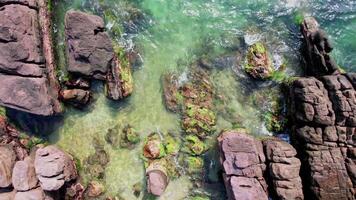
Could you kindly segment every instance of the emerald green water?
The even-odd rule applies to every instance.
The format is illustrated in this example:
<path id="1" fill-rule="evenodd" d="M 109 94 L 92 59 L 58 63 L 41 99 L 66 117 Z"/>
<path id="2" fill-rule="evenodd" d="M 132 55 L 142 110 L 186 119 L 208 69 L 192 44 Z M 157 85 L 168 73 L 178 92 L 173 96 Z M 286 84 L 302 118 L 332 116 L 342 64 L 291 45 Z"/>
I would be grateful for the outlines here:
<path id="1" fill-rule="evenodd" d="M 143 60 L 143 65 L 133 70 L 134 92 L 131 97 L 119 103 L 114 103 L 106 99 L 103 93 L 103 87 L 99 82 L 94 85 L 95 95 L 91 108 L 83 111 L 67 107 L 63 126 L 50 136 L 51 141 L 69 152 L 82 161 L 94 152 L 93 137 L 101 140 L 110 157 L 110 161 L 106 169 L 104 181 L 106 188 L 106 195 L 119 195 L 125 199 L 145 199 L 144 194 L 137 198 L 133 195 L 132 186 L 138 182 L 144 185 L 144 169 L 141 157 L 142 144 L 131 150 L 114 148 L 103 141 L 108 129 L 118 125 L 122 127 L 129 124 L 139 132 L 142 139 L 153 131 L 170 132 L 182 136 L 179 116 L 166 110 L 162 97 L 161 77 L 164 72 L 171 71 L 185 72 L 191 62 L 203 55 L 212 56 L 231 53 L 231 49 L 237 47 L 243 49 L 245 39 L 248 43 L 257 40 L 265 41 L 275 58 L 281 57 L 288 62 L 286 72 L 290 76 L 300 74 L 298 28 L 294 23 L 296 14 L 304 13 L 316 16 L 336 44 L 334 54 L 339 64 L 350 71 L 356 71 L 356 1 L 288 0 L 193 0 L 189 1 L 173 0 L 138 0 L 134 1 L 114 0 L 68 0 L 59 2 L 55 1 L 53 6 L 56 25 L 55 29 L 60 63 L 64 63 L 63 44 L 63 25 L 65 10 L 74 9 L 90 12 L 105 17 L 104 12 L 108 10 L 113 13 L 110 17 L 106 16 L 107 29 L 114 39 L 129 49 L 135 44 Z M 250 79 L 241 69 L 242 61 L 221 69 L 214 69 L 211 76 L 217 92 L 225 97 L 224 105 L 219 106 L 217 134 L 222 129 L 233 128 L 236 121 L 256 135 L 270 135 L 260 117 L 265 110 L 264 104 L 253 104 L 251 99 L 262 98 L 264 94 L 277 90 L 278 84 L 271 82 L 257 82 Z M 204 193 L 214 199 L 224 199 L 224 192 L 220 184 L 215 187 L 205 187 L 199 190 L 194 187 L 189 175 L 183 175 L 176 180 L 171 181 L 165 193 L 160 199 L 174 200 L 185 199 L 192 192 Z M 137 10 L 143 13 L 144 20 L 123 30 L 121 37 L 113 36 L 113 27 L 124 22 L 132 12 Z M 212 167 L 210 176 L 217 176 L 216 167 L 217 160 L 212 160 L 207 164 Z M 90 174 L 82 173 L 84 183 L 90 179 Z"/>

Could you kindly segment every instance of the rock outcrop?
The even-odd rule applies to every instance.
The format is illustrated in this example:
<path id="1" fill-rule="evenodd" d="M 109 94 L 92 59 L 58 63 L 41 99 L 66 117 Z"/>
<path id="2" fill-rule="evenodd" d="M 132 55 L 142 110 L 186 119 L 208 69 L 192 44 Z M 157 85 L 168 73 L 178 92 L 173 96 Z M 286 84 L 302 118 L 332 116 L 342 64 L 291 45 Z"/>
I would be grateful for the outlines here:
<path id="1" fill-rule="evenodd" d="M 131 72 L 131 67 L 125 52 L 119 47 L 114 46 L 108 34 L 105 30 L 104 20 L 100 16 L 93 15 L 78 11 L 71 10 L 66 13 L 65 22 L 65 29 L 67 46 L 68 66 L 68 72 L 77 76 L 81 76 L 93 79 L 97 79 L 106 81 L 106 95 L 109 99 L 116 100 L 120 100 L 128 96 L 132 93 L 133 87 Z M 79 87 L 74 87 L 77 89 L 84 89 Z"/>
<path id="2" fill-rule="evenodd" d="M 294 125 L 292 139 L 294 145 L 297 149 L 302 162 L 303 180 L 306 198 L 311 199 L 355 199 L 355 147 L 354 142 L 355 136 L 355 115 L 356 95 L 354 87 L 355 83 L 346 78 L 354 75 L 349 75 L 332 75 L 320 77 L 319 80 L 313 77 L 307 78 L 300 78 L 293 82 L 290 91 L 291 105 L 291 109 Z"/>
<path id="3" fill-rule="evenodd" d="M 2 18 L 0 25 L 0 49 L 2 49 L 0 53 L 0 86 L 0 105 L 22 111 L 45 116 L 54 115 L 62 111 L 58 98 L 58 84 L 55 78 L 52 60 L 48 60 L 51 55 L 53 58 L 53 52 L 51 48 L 51 43 L 47 38 L 51 33 L 45 23 L 42 23 L 45 19 L 43 10 L 47 10 L 47 6 L 42 4 L 37 5 L 37 1 L 0 1 L 0 17 Z M 38 1 L 43 3 L 43 0 Z M 48 47 L 43 49 L 42 47 Z"/>
<path id="4" fill-rule="evenodd" d="M 46 198 L 44 191 L 40 188 L 37 188 L 35 189 L 23 192 L 17 192 L 15 196 L 14 200 L 45 200 Z"/>
<path id="5" fill-rule="evenodd" d="M 168 186 L 168 176 L 166 172 L 166 169 L 161 166 L 161 165 L 154 162 L 146 169 L 147 183 L 147 188 L 148 192 L 152 194 L 157 196 L 161 196 L 164 192 L 165 191 L 167 186 Z"/>
<path id="6" fill-rule="evenodd" d="M 237 131 L 228 131 L 224 132 L 219 136 L 218 141 L 220 150 L 221 162 L 224 171 L 223 176 L 228 195 L 228 199 L 233 200 L 247 199 L 262 200 L 268 200 L 267 189 L 267 185 L 263 176 L 266 167 L 265 162 L 265 156 L 263 151 L 263 147 L 261 142 L 244 133 L 244 130 L 239 130 Z"/>
<path id="7" fill-rule="evenodd" d="M 249 75 L 256 79 L 265 79 L 270 78 L 274 70 L 272 66 L 272 62 L 270 58 L 269 54 L 265 45 L 260 42 L 257 42 L 249 47 L 248 50 L 246 57 L 246 61 L 245 70 Z"/>
<path id="8" fill-rule="evenodd" d="M 68 71 L 74 73 L 98 79 L 104 80 L 110 65 L 114 57 L 114 50 L 108 34 L 104 31 L 105 27 L 103 19 L 98 16 L 71 10 L 66 13 L 65 22 L 65 28 L 67 44 L 68 66 Z"/>
<path id="9" fill-rule="evenodd" d="M 46 146 L 48 147 L 38 149 L 36 152 L 35 163 L 35 169 L 38 180 L 39 179 L 41 187 L 46 191 L 55 191 L 59 189 L 66 183 L 76 179 L 77 177 L 77 173 L 75 165 L 72 157 L 60 150 L 54 146 Z"/>
<path id="10" fill-rule="evenodd" d="M 339 73 L 338 70 L 338 66 L 330 55 L 330 53 L 333 49 L 333 48 L 327 36 L 324 31 L 320 29 L 319 23 L 312 17 L 307 17 L 304 21 L 301 26 L 301 31 L 303 35 L 304 39 L 304 47 L 303 51 L 305 62 L 305 73 L 310 76 L 319 76 L 331 74 L 335 73 Z"/>
<path id="11" fill-rule="evenodd" d="M 297 153 L 295 149 L 289 144 L 283 141 L 275 139 L 270 139 L 263 142 L 267 161 L 268 165 L 268 171 L 270 182 L 270 186 L 273 190 L 274 195 L 281 200 L 300 200 L 304 199 L 302 187 L 302 182 L 300 176 L 299 177 L 301 163 L 299 159 L 296 157 Z"/>

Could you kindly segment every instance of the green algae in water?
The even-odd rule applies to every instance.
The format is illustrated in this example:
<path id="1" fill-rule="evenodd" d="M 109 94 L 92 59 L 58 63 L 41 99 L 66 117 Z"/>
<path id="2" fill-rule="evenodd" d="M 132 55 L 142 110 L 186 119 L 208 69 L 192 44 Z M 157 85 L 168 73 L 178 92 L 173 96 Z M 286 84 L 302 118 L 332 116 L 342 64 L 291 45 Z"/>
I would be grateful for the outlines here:
<path id="1" fill-rule="evenodd" d="M 261 30 L 257 34 L 266 40 L 269 46 L 274 45 L 291 60 L 297 60 L 297 55 L 292 52 L 298 52 L 298 46 L 291 35 L 288 28 L 293 22 L 291 15 L 301 8 L 289 2 L 285 5 L 276 0 L 268 1 L 250 1 L 238 0 L 216 1 L 194 0 L 190 1 L 168 0 L 145 0 L 135 1 L 113 0 L 75 0 L 73 1 L 54 1 L 53 8 L 54 12 L 57 54 L 60 68 L 59 72 L 61 77 L 65 80 L 65 72 L 64 14 L 69 9 L 77 9 L 100 15 L 105 18 L 108 30 L 115 40 L 122 44 L 130 43 L 127 39 L 137 44 L 143 58 L 144 63 L 142 67 L 133 71 L 134 89 L 132 96 L 119 103 L 113 103 L 104 97 L 102 83 L 95 84 L 95 101 L 90 109 L 83 111 L 67 108 L 63 125 L 55 134 L 51 135 L 51 142 L 57 144 L 78 159 L 82 161 L 95 152 L 93 144 L 93 137 L 104 141 L 108 129 L 118 125 L 130 124 L 140 134 L 141 142 L 133 149 L 114 148 L 110 145 L 105 143 L 104 148 L 110 156 L 110 162 L 106 168 L 104 182 L 107 194 L 114 196 L 118 194 L 125 199 L 146 199 L 144 192 L 137 198 L 132 189 L 138 182 L 144 185 L 144 168 L 141 156 L 144 137 L 153 132 L 168 132 L 181 133 L 179 116 L 167 111 L 163 103 L 160 81 L 162 74 L 168 71 L 185 71 L 187 65 L 203 55 L 209 56 L 224 53 L 229 43 L 234 43 L 235 38 L 248 38 L 245 33 L 252 25 Z M 206 143 L 211 147 L 216 143 L 215 138 L 221 130 L 239 127 L 245 127 L 252 133 L 259 135 L 270 134 L 264 125 L 260 117 L 260 108 L 256 107 L 250 99 L 251 94 L 242 91 L 249 90 L 247 86 L 252 85 L 242 76 L 241 72 L 235 73 L 230 69 L 215 70 L 212 74 L 214 85 L 224 96 L 224 100 L 218 102 L 217 130 Z M 336 33 L 341 28 L 334 28 L 331 24 L 327 30 L 334 30 L 331 35 L 339 42 L 334 53 L 339 61 L 348 54 L 353 55 L 356 51 L 353 47 L 356 39 L 353 34 L 355 19 L 351 20 L 342 19 L 347 27 L 343 35 L 337 38 Z M 188 175 L 184 175 L 177 179 L 171 181 L 165 193 L 160 199 L 174 200 L 189 198 L 189 194 L 194 190 L 194 184 Z M 120 26 L 130 10 L 134 5 L 148 16 L 147 28 L 140 32 L 131 34 L 125 32 L 125 28 Z M 217 189 L 210 190 L 206 189 L 204 196 L 211 196 L 215 199 L 223 199 L 223 193 Z M 286 67 L 288 75 L 294 75 L 296 63 L 292 63 Z M 85 183 L 91 178 L 89 174 L 81 173 Z M 349 69 L 348 63 L 344 61 L 340 64 Z M 323 19 L 321 25 L 328 25 L 328 21 Z M 319 4 L 311 0 L 306 5 Z M 313 10 L 319 10 L 311 6 Z M 183 137 L 179 134 L 174 136 Z"/>

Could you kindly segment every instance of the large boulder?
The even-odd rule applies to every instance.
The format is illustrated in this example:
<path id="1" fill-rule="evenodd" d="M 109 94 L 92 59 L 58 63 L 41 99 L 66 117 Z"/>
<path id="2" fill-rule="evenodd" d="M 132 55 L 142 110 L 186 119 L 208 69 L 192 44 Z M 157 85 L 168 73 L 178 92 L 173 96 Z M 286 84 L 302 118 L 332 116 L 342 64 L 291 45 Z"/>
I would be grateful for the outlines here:
<path id="1" fill-rule="evenodd" d="M 295 149 L 289 144 L 283 141 L 274 139 L 270 139 L 263 142 L 265 150 L 267 160 L 269 164 L 269 176 L 271 180 L 273 189 L 275 194 L 279 199 L 284 200 L 300 200 L 304 199 L 301 179 L 299 175 L 301 163 L 298 158 L 296 158 L 297 153 Z"/>
<path id="2" fill-rule="evenodd" d="M 0 191 L 0 200 L 13 200 L 15 196 L 16 192 L 17 191 L 13 190 L 11 191 Z"/>
<path id="3" fill-rule="evenodd" d="M 63 90 L 60 92 L 60 96 L 63 102 L 69 103 L 70 104 L 76 107 L 82 107 L 88 104 L 90 100 L 91 96 L 91 92 L 86 90 L 80 89 L 69 89 L 67 90 Z"/>
<path id="4" fill-rule="evenodd" d="M 32 113 L 34 114 L 47 116 L 55 114 L 54 105 L 54 100 L 49 94 L 48 82 L 46 78 L 35 78 L 16 76 L 9 75 L 5 75 L 0 73 L 0 104 L 12 108 L 26 112 Z"/>
<path id="5" fill-rule="evenodd" d="M 21 161 L 17 161 L 15 165 L 13 170 L 12 179 L 13 187 L 18 191 L 27 191 L 36 188 L 38 185 L 38 180 L 36 176 L 33 159 L 29 157 L 28 157 Z"/>
<path id="6" fill-rule="evenodd" d="M 104 31 L 105 27 L 103 19 L 98 16 L 88 14 L 83 12 L 70 10 L 66 13 L 65 20 L 65 29 L 67 45 L 68 65 L 68 71 L 74 73 L 98 79 L 105 80 L 108 69 L 112 62 L 114 57 L 114 52 L 112 44 L 108 34 Z"/>
<path id="7" fill-rule="evenodd" d="M 54 146 L 46 146 L 48 147 L 38 149 L 36 152 L 35 161 L 35 169 L 38 180 L 39 179 L 41 187 L 46 191 L 55 191 L 59 189 L 63 186 L 65 182 L 68 182 L 76 179 L 77 175 L 76 168 L 72 157 L 62 151 Z"/>
<path id="8" fill-rule="evenodd" d="M 0 49 L 3 49 L 0 52 L 0 71 L 5 73 L 25 76 L 40 77 L 43 75 L 45 66 L 44 63 L 44 58 L 42 54 L 41 43 L 38 16 L 37 11 L 26 6 L 11 4 L 2 7 L 0 11 L 1 20 L 0 23 Z"/>
<path id="9" fill-rule="evenodd" d="M 221 134 L 218 139 L 218 142 L 220 150 L 220 159 L 224 171 L 223 176 L 228 195 L 228 199 L 232 200 L 247 199 L 268 200 L 267 191 L 267 186 L 263 176 L 264 172 L 266 168 L 265 164 L 265 158 L 262 143 L 251 136 L 247 135 L 244 130 L 238 130 L 236 131 L 226 131 Z"/>
<path id="10" fill-rule="evenodd" d="M 146 169 L 147 183 L 147 188 L 148 192 L 152 194 L 157 196 L 161 196 L 164 192 L 168 184 L 168 177 L 165 168 L 158 162 L 154 162 Z"/>
<path id="11" fill-rule="evenodd" d="M 265 79 L 270 78 L 274 70 L 272 66 L 272 62 L 269 56 L 267 49 L 263 43 L 259 42 L 257 42 L 249 47 L 248 50 L 247 54 L 246 59 L 245 71 L 254 78 L 259 79 Z"/>
<path id="12" fill-rule="evenodd" d="M 12 171 L 15 163 L 16 157 L 15 153 L 12 148 L 11 146 L 3 145 L 1 145 L 0 148 L 0 188 L 6 188 L 12 185 Z"/>

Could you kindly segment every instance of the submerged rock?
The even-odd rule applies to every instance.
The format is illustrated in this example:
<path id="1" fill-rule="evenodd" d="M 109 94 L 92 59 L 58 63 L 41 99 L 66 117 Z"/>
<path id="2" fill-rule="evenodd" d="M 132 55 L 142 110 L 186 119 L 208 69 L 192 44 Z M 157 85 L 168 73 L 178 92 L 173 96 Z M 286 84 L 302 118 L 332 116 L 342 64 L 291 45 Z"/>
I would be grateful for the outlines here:
<path id="1" fill-rule="evenodd" d="M 144 146 L 143 151 L 144 158 L 145 157 L 149 159 L 156 159 L 164 157 L 166 155 L 165 148 L 158 134 L 151 134 L 147 139 Z"/>
<path id="2" fill-rule="evenodd" d="M 254 78 L 259 79 L 265 79 L 270 78 L 274 70 L 273 69 L 271 60 L 269 56 L 269 54 L 264 44 L 260 42 L 258 42 L 251 45 L 248 49 L 246 60 L 245 71 Z"/>
<path id="3" fill-rule="evenodd" d="M 178 78 L 176 74 L 171 73 L 167 73 L 163 75 L 163 91 L 166 108 L 171 111 L 176 112 L 180 111 L 181 104 L 183 103 L 183 97 L 180 93 L 179 88 Z"/>
<path id="4" fill-rule="evenodd" d="M 0 188 L 6 188 L 12 185 L 12 171 L 15 163 L 16 157 L 15 153 L 12 148 L 11 146 L 5 145 L 0 145 Z"/>
<path id="5" fill-rule="evenodd" d="M 36 152 L 35 163 L 35 170 L 41 186 L 43 190 L 50 191 L 54 191 L 59 189 L 63 186 L 65 182 L 68 182 L 76 179 L 78 175 L 77 174 L 76 168 L 72 157 L 60 150 L 54 146 L 46 146 L 48 147 L 38 149 Z"/>
<path id="6" fill-rule="evenodd" d="M 90 197 L 98 197 L 103 194 L 105 190 L 104 187 L 101 183 L 94 181 L 93 181 L 89 183 L 87 190 L 87 196 Z"/>
<path id="7" fill-rule="evenodd" d="M 98 16 L 88 14 L 83 12 L 70 10 L 66 13 L 65 20 L 65 27 L 68 57 L 68 72 L 74 73 L 98 79 L 105 80 L 108 69 L 114 57 L 114 50 L 108 34 L 104 31 L 105 27 L 103 19 Z"/>
<path id="8" fill-rule="evenodd" d="M 75 107 L 81 108 L 89 104 L 91 97 L 91 92 L 89 91 L 84 90 L 80 89 L 70 89 L 66 90 L 62 90 L 60 93 L 60 96 L 63 102 L 69 103 Z"/>

